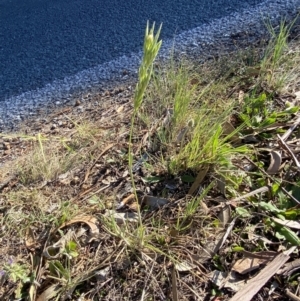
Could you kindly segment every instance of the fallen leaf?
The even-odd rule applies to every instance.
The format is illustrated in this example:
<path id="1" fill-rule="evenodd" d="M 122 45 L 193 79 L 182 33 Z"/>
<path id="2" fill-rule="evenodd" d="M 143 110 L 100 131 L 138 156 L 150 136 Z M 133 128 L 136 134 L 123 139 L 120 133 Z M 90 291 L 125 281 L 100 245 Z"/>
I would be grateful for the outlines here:
<path id="1" fill-rule="evenodd" d="M 184 272 L 192 270 L 193 269 L 197 267 L 193 264 L 186 262 L 188 261 L 183 261 L 175 264 L 175 268 L 177 271 Z"/>
<path id="2" fill-rule="evenodd" d="M 46 301 L 50 300 L 56 296 L 57 296 L 60 291 L 61 291 L 61 287 L 60 286 L 55 284 L 56 285 L 52 285 L 45 290 L 37 299 L 37 301 Z"/>
<path id="3" fill-rule="evenodd" d="M 36 247 L 36 243 L 32 229 L 29 226 L 26 230 L 25 237 L 25 244 L 28 249 L 34 249 Z"/>
<path id="4" fill-rule="evenodd" d="M 219 214 L 218 215 L 219 220 L 222 222 L 222 226 L 225 228 L 231 219 L 231 207 L 228 205 L 224 205 L 221 210 Z"/>
<path id="5" fill-rule="evenodd" d="M 65 223 L 57 229 L 61 229 L 67 226 L 77 223 L 84 223 L 88 225 L 90 229 L 91 234 L 94 235 L 99 233 L 99 229 L 96 224 L 97 224 L 97 220 L 95 217 L 91 216 L 81 216 L 83 217 L 78 217 L 71 220 Z"/>
<path id="6" fill-rule="evenodd" d="M 169 201 L 168 200 L 164 198 L 160 198 L 152 196 L 145 196 L 143 199 L 143 204 L 147 205 L 148 206 L 152 208 L 150 209 L 156 209 L 165 205 L 169 203 Z"/>
<path id="7" fill-rule="evenodd" d="M 283 225 L 281 226 L 286 226 L 293 229 L 297 229 L 300 230 L 300 223 L 296 221 L 288 220 L 282 220 L 278 218 L 272 217 L 273 220 L 278 224 Z"/>
<path id="8" fill-rule="evenodd" d="M 113 210 L 107 210 L 104 216 L 109 217 L 113 217 L 115 220 L 117 224 L 123 224 L 127 222 L 138 222 L 138 214 L 134 212 L 129 212 L 123 213 L 117 212 Z"/>
<path id="9" fill-rule="evenodd" d="M 243 275 L 248 273 L 259 268 L 262 263 L 262 260 L 257 258 L 244 258 L 236 261 L 237 262 L 233 265 L 232 270 L 239 273 Z"/>
<path id="10" fill-rule="evenodd" d="M 222 288 L 222 287 L 229 288 L 235 292 L 239 291 L 245 284 L 245 281 L 238 276 L 238 274 L 233 271 L 231 271 L 228 275 L 228 273 L 215 270 L 208 275 L 210 279 L 217 287 Z"/>
<path id="11" fill-rule="evenodd" d="M 277 174 L 280 168 L 282 162 L 282 158 L 280 153 L 277 151 L 271 151 L 270 153 L 271 159 L 270 164 L 267 170 L 267 173 L 271 175 L 276 174 Z"/>

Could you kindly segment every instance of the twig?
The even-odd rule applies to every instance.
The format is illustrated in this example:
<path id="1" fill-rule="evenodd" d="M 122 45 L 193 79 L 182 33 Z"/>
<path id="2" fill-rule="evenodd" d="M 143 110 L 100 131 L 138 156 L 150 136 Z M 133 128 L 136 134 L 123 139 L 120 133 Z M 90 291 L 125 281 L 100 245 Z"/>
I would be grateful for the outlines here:
<path id="1" fill-rule="evenodd" d="M 298 118 L 295 122 L 286 132 L 281 138 L 282 140 L 286 140 L 290 135 L 295 128 L 300 124 L 300 117 L 298 117 Z"/>
<path id="2" fill-rule="evenodd" d="M 281 187 L 282 191 L 287 195 L 295 202 L 299 205 L 300 205 L 300 201 L 297 199 L 289 192 L 283 187 Z"/>
<path id="3" fill-rule="evenodd" d="M 282 188 L 282 183 L 281 183 L 277 180 L 272 177 L 268 174 L 262 169 L 255 164 L 250 158 L 246 157 L 246 158 L 249 162 L 255 166 L 267 177 L 273 181 L 278 183 L 279 185 L 280 183 L 280 187 L 285 194 L 292 199 L 298 204 L 300 204 L 300 202 L 296 199 L 283 187 Z M 233 199 L 231 202 L 234 201 Z M 264 188 L 263 186 L 262 188 Z"/>
<path id="4" fill-rule="evenodd" d="M 285 292 L 286 294 L 291 300 L 296 301 L 300 301 L 300 298 L 294 294 L 288 289 L 286 289 Z"/>
<path id="5" fill-rule="evenodd" d="M 292 158 L 298 169 L 300 170 L 300 164 L 297 159 L 296 157 L 292 151 L 285 142 L 280 135 L 277 135 L 277 136 L 279 140 L 278 142 L 281 147 L 288 152 L 288 153 Z"/>
<path id="6" fill-rule="evenodd" d="M 227 203 L 227 205 L 232 203 L 235 202 L 246 199 L 247 198 L 254 195 L 265 192 L 269 191 L 269 187 L 268 186 L 264 186 L 262 187 L 257 189 L 246 194 L 236 198 L 230 200 L 225 203 L 226 205 Z"/>

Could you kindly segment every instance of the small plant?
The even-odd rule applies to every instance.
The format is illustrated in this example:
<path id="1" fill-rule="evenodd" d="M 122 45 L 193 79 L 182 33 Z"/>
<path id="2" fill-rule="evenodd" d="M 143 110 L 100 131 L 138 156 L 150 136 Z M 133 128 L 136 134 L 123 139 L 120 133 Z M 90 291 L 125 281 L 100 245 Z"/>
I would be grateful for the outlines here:
<path id="1" fill-rule="evenodd" d="M 283 122 L 287 120 L 291 115 L 291 114 L 295 114 L 299 110 L 299 106 L 291 106 L 287 107 L 284 111 L 279 111 L 275 107 L 271 96 L 268 97 L 265 92 L 257 96 L 254 95 L 246 97 L 244 103 L 240 117 L 243 122 L 249 127 L 255 129 L 260 129 L 271 125 L 277 122 Z"/>
<path id="2" fill-rule="evenodd" d="M 278 77 L 275 76 L 275 72 L 278 68 L 284 58 L 283 54 L 287 47 L 287 41 L 290 31 L 294 24 L 296 20 L 296 18 L 288 27 L 285 21 L 282 21 L 279 27 L 279 31 L 277 33 L 275 30 L 270 24 L 267 24 L 267 27 L 271 36 L 271 39 L 267 48 L 263 59 L 261 63 L 261 70 L 269 86 L 273 86 L 276 89 L 282 86 L 283 81 L 284 82 L 286 74 L 281 72 L 278 74 Z"/>
<path id="3" fill-rule="evenodd" d="M 129 143 L 129 161 L 130 171 L 132 174 L 132 157 L 131 150 L 132 138 L 135 120 L 137 114 L 142 104 L 144 95 L 151 78 L 153 70 L 153 64 L 161 46 L 162 41 L 158 41 L 161 29 L 161 26 L 160 26 L 155 36 L 154 35 L 155 22 L 149 32 L 149 24 L 147 23 L 146 31 L 145 33 L 143 53 L 143 57 L 139 71 L 138 82 L 135 90 L 134 99 L 134 107 L 133 114 L 131 120 L 131 125 Z"/>
<path id="4" fill-rule="evenodd" d="M 162 25 L 159 28 L 156 34 L 154 36 L 155 22 L 149 31 L 149 23 L 147 22 L 144 41 L 143 54 L 143 58 L 139 70 L 138 78 L 138 82 L 135 90 L 134 99 L 134 105 L 133 112 L 131 120 L 130 134 L 129 141 L 129 148 L 128 152 L 129 156 L 129 169 L 131 177 L 133 188 L 135 187 L 133 176 L 133 170 L 132 141 L 134 125 L 136 116 L 142 104 L 144 95 L 151 78 L 153 70 L 153 65 L 154 61 L 158 54 L 162 41 L 158 41 Z"/>
<path id="5" fill-rule="evenodd" d="M 14 282 L 20 281 L 25 284 L 31 281 L 30 277 L 28 276 L 29 272 L 29 270 L 27 266 L 13 261 L 11 258 L 7 264 L 4 264 L 4 269 L 3 271 L 8 274 L 8 277 Z"/>

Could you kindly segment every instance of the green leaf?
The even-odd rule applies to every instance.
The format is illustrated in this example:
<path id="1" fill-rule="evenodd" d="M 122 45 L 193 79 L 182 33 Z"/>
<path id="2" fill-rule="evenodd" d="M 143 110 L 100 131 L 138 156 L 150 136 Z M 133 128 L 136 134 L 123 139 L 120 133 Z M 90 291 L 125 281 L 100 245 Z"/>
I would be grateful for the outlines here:
<path id="1" fill-rule="evenodd" d="M 244 251 L 244 248 L 240 246 L 234 246 L 233 248 L 232 246 L 232 251 L 235 252 L 239 252 Z"/>
<path id="2" fill-rule="evenodd" d="M 51 274 L 55 276 L 63 277 L 63 278 L 67 279 L 69 278 L 69 274 L 68 272 L 58 260 L 53 260 L 55 261 L 49 261 L 49 269 Z"/>
<path id="3" fill-rule="evenodd" d="M 297 113 L 299 109 L 300 108 L 296 106 L 294 107 L 290 107 L 285 110 L 285 112 L 292 114 Z"/>
<path id="4" fill-rule="evenodd" d="M 77 246 L 76 242 L 72 241 L 69 241 L 66 245 L 67 250 L 71 251 L 75 251 L 77 247 Z"/>
<path id="5" fill-rule="evenodd" d="M 187 174 L 188 175 L 185 175 L 181 176 L 181 180 L 186 183 L 193 183 L 195 181 L 195 177 L 192 176 Z"/>
<path id="6" fill-rule="evenodd" d="M 76 252 L 77 246 L 76 242 L 72 241 L 70 241 L 66 246 L 66 253 L 72 257 L 77 257 L 78 255 L 77 250 Z"/>
<path id="7" fill-rule="evenodd" d="M 237 207 L 236 209 L 236 213 L 242 217 L 244 218 L 251 217 L 251 215 L 248 211 L 247 209 L 241 207 Z"/>
<path id="8" fill-rule="evenodd" d="M 276 118 L 273 118 L 269 117 L 267 118 L 262 122 L 261 126 L 267 126 L 275 123 L 276 122 Z"/>
<path id="9" fill-rule="evenodd" d="M 151 176 L 153 177 L 143 177 L 141 178 L 144 183 L 156 183 L 161 181 L 162 180 L 161 178 L 156 176 Z"/>
<path id="10" fill-rule="evenodd" d="M 278 234 L 293 245 L 296 246 L 300 246 L 300 240 L 298 236 L 297 236 L 295 232 L 290 229 L 286 227 L 282 226 L 282 228 L 281 226 L 277 232 Z"/>
<path id="11" fill-rule="evenodd" d="M 289 220 L 294 220 L 296 219 L 299 214 L 300 216 L 300 210 L 298 209 L 299 210 L 295 209 L 290 209 L 284 212 L 284 214 L 285 218 Z"/>
<path id="12" fill-rule="evenodd" d="M 280 184 L 279 183 L 275 183 L 272 185 L 272 189 L 271 187 L 273 195 L 275 195 L 280 187 Z"/>
<path id="13" fill-rule="evenodd" d="M 270 203 L 263 202 L 259 202 L 259 205 L 261 208 L 274 213 L 282 213 L 282 210 L 280 210 L 275 206 Z"/>
<path id="14" fill-rule="evenodd" d="M 88 201 L 88 203 L 94 205 L 99 203 L 99 197 L 98 197 L 95 195 L 91 197 Z"/>

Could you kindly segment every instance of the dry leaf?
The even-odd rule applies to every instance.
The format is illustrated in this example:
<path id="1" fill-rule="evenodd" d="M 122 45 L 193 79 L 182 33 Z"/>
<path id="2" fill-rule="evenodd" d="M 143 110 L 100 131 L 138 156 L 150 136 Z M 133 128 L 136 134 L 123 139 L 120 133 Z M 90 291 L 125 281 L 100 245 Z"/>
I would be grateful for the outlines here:
<path id="1" fill-rule="evenodd" d="M 232 122 L 227 121 L 226 122 L 222 124 L 223 135 L 225 136 L 229 136 L 230 135 L 235 131 L 236 131 L 235 127 L 230 123 Z M 229 139 L 229 141 L 240 144 L 242 141 L 238 134 L 239 133 L 234 133 Z"/>
<path id="2" fill-rule="evenodd" d="M 242 258 L 244 259 L 240 259 L 233 265 L 232 270 L 239 273 L 243 275 L 248 273 L 259 268 L 262 263 L 262 259 L 254 258 Z"/>
<path id="3" fill-rule="evenodd" d="M 117 224 L 123 224 L 126 222 L 138 222 L 138 214 L 134 212 L 130 212 L 124 213 L 117 212 L 113 210 L 107 210 L 104 216 L 109 217 L 113 217 L 115 220 Z"/>
<path id="4" fill-rule="evenodd" d="M 175 268 L 177 271 L 184 272 L 189 271 L 197 267 L 193 264 L 186 262 L 188 261 L 183 261 L 179 263 L 177 263 L 175 264 Z"/>
<path id="5" fill-rule="evenodd" d="M 282 220 L 278 218 L 272 217 L 273 220 L 277 223 L 283 226 L 284 226 L 294 229 L 300 230 L 300 223 L 296 221 L 288 220 Z"/>
<path id="6" fill-rule="evenodd" d="M 272 151 L 270 152 L 271 160 L 270 164 L 267 170 L 267 173 L 271 175 L 276 174 L 277 174 L 280 168 L 282 161 L 281 154 L 277 151 Z"/>
<path id="7" fill-rule="evenodd" d="M 160 198 L 152 196 L 145 196 L 143 199 L 143 203 L 148 206 L 152 208 L 152 209 L 156 209 L 165 205 L 169 203 L 169 201 L 168 200 L 164 198 Z"/>
<path id="8" fill-rule="evenodd" d="M 57 296 L 60 291 L 61 291 L 61 287 L 58 285 L 53 285 L 49 287 L 37 298 L 37 301 L 46 301 L 50 300 L 56 296 Z"/>
<path id="9" fill-rule="evenodd" d="M 228 273 L 216 270 L 212 272 L 209 275 L 210 280 L 217 286 L 220 288 L 225 287 L 225 288 L 229 288 L 235 292 L 240 290 L 245 284 L 244 280 L 239 278 L 238 274 L 232 271 L 228 274 Z"/>
<path id="10" fill-rule="evenodd" d="M 199 172 L 194 182 L 189 190 L 188 194 L 191 195 L 193 195 L 196 190 L 197 190 L 204 179 L 209 169 L 209 168 L 208 164 L 207 166 L 204 166 Z"/>
<path id="11" fill-rule="evenodd" d="M 25 244 L 28 249 L 34 249 L 36 244 L 36 243 L 32 229 L 29 226 L 26 230 L 25 239 Z"/>
<path id="12" fill-rule="evenodd" d="M 231 207 L 228 205 L 224 205 L 221 210 L 219 214 L 218 215 L 219 220 L 222 222 L 222 226 L 225 227 L 226 227 L 229 222 L 231 219 Z"/>
<path id="13" fill-rule="evenodd" d="M 83 217 L 78 217 L 71 220 L 65 223 L 57 229 L 61 229 L 72 224 L 79 223 L 84 223 L 88 225 L 90 229 L 91 234 L 94 235 L 99 233 L 99 229 L 96 224 L 97 224 L 97 220 L 95 217 L 91 216 L 81 216 Z"/>

